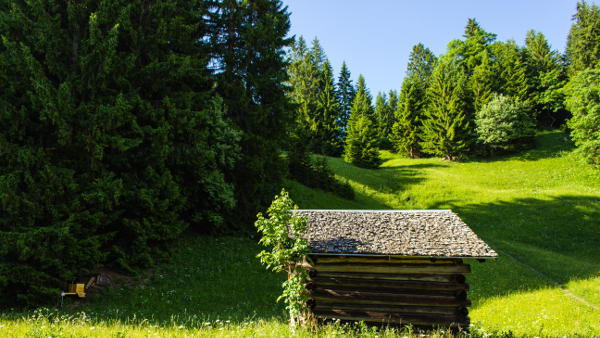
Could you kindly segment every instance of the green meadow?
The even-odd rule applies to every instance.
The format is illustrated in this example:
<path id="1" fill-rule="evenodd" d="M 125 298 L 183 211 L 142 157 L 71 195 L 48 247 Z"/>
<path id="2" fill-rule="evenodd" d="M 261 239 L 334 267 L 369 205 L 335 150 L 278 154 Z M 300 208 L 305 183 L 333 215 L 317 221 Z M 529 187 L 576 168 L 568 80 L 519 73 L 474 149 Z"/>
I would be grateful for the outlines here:
<path id="1" fill-rule="evenodd" d="M 470 262 L 473 272 L 467 279 L 470 286 L 472 337 L 600 337 L 600 171 L 588 166 L 571 153 L 574 146 L 559 130 L 538 133 L 535 149 L 514 154 L 482 159 L 475 158 L 451 162 L 438 159 L 408 159 L 389 152 L 382 151 L 383 164 L 379 170 L 359 169 L 337 158 L 329 158 L 329 164 L 339 180 L 350 182 L 356 193 L 356 200 L 350 201 L 288 181 L 286 188 L 301 209 L 450 209 L 457 213 L 480 237 L 499 253 L 499 259 L 482 263 Z M 68 299 L 63 306 L 29 311 L 10 310 L 0 314 L 0 337 L 168 337 L 233 336 L 266 337 L 298 336 L 303 337 L 364 336 L 379 337 L 412 335 L 410 328 L 375 332 L 359 324 L 353 328 L 334 325 L 310 329 L 306 328 L 289 329 L 284 305 L 276 302 L 285 276 L 265 270 L 254 256 L 261 250 L 254 239 L 234 237 L 208 237 L 189 232 L 177 246 L 172 260 L 131 279 L 121 281 L 121 287 L 82 300 Z M 450 334 L 439 330 L 429 336 L 445 337 Z"/>

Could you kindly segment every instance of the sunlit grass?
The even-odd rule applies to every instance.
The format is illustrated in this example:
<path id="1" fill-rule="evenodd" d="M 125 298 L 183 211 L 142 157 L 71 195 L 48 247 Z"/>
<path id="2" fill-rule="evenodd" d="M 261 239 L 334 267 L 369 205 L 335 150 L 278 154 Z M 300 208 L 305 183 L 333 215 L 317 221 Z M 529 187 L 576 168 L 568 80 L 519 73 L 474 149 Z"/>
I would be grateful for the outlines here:
<path id="1" fill-rule="evenodd" d="M 506 332 L 510 331 L 518 336 L 527 335 L 558 337 L 565 335 L 571 336 L 576 334 L 586 337 L 591 337 L 600 333 L 600 311 L 588 306 L 583 306 L 576 300 L 568 296 L 559 287 L 550 287 L 535 290 L 523 291 L 517 291 L 505 296 L 495 297 L 487 300 L 484 305 L 475 308 L 470 314 L 475 327 L 480 328 L 489 333 L 496 331 Z"/>
<path id="2" fill-rule="evenodd" d="M 522 153 L 483 159 L 469 159 L 458 162 L 442 161 L 436 158 L 411 160 L 389 152 L 382 152 L 382 169 L 372 170 L 357 168 L 339 159 L 330 159 L 329 164 L 339 179 L 349 182 L 356 192 L 356 200 L 350 201 L 288 181 L 285 187 L 301 209 L 452 209 L 484 240 L 500 253 L 499 259 L 481 264 L 470 260 L 473 273 L 466 279 L 470 286 L 469 296 L 473 304 L 470 310 L 473 337 L 501 336 L 534 337 L 600 337 L 600 232 L 600 171 L 592 169 L 571 154 L 572 143 L 564 141 L 565 134 L 553 131 L 538 134 L 536 148 Z M 266 337 L 333 337 L 337 336 L 390 337 L 399 335 L 393 330 L 375 332 L 365 329 L 327 325 L 314 330 L 298 328 L 293 332 L 289 329 L 284 304 L 275 303 L 286 275 L 269 272 L 254 258 L 261 249 L 253 239 L 245 238 L 199 236 L 190 231 L 178 246 L 172 262 L 158 266 L 147 284 L 130 284 L 84 301 L 68 300 L 64 308 L 48 310 L 53 315 L 0 309 L 0 337 L 193 337 L 222 337 L 243 336 Z M 584 302 L 570 296 L 553 282 L 558 283 Z M 431 336 L 444 337 L 447 333 L 439 331 Z M 399 336 L 410 336 L 407 329 Z"/>
<path id="3" fill-rule="evenodd" d="M 471 319 L 485 332 L 512 332 L 524 337 L 540 335 L 539 328 L 532 326 L 534 314 L 544 311 L 562 312 L 558 320 L 548 316 L 536 319 L 544 328 L 543 335 L 555 336 L 580 334 L 584 336 L 600 334 L 600 327 L 587 321 L 599 322 L 600 311 L 568 296 L 553 283 L 557 282 L 575 295 L 592 304 L 600 303 L 599 291 L 600 265 L 600 172 L 590 167 L 571 154 L 573 143 L 565 140 L 565 134 L 557 131 L 546 131 L 537 135 L 537 148 L 522 153 L 482 159 L 469 159 L 453 162 L 436 159 L 409 159 L 382 150 L 383 163 L 380 170 L 361 169 L 349 165 L 340 159 L 331 159 L 330 164 L 338 177 L 348 181 L 356 191 L 390 208 L 399 209 L 452 209 L 481 237 L 500 252 L 500 259 L 483 264 L 472 263 L 474 274 L 467 279 L 472 286 L 469 295 L 473 302 Z M 503 327 L 504 322 L 493 316 L 494 311 L 517 308 L 510 311 L 510 326 Z M 540 304 L 528 307 L 527 302 L 535 302 L 535 295 L 540 296 Z M 503 254 L 510 254 L 516 261 Z"/>

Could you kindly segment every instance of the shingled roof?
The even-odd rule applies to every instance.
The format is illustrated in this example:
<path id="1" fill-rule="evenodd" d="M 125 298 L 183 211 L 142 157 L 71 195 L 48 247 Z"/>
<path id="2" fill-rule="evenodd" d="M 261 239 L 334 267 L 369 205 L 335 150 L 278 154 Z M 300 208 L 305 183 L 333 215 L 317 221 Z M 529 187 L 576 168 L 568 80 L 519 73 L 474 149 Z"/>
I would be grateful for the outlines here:
<path id="1" fill-rule="evenodd" d="M 307 231 L 304 237 L 309 241 L 309 247 L 313 253 L 352 254 L 364 254 L 379 255 L 440 258 L 444 257 L 461 258 L 495 259 L 498 255 L 465 224 L 457 215 L 450 210 L 389 210 L 381 211 L 345 210 L 294 210 L 293 212 L 307 217 Z"/>

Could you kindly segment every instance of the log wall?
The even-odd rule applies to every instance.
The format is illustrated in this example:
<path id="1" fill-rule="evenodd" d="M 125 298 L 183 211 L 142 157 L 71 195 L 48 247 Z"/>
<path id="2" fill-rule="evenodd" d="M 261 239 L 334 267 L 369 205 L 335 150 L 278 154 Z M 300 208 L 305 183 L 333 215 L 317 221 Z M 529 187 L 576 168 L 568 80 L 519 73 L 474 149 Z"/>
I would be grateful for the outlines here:
<path id="1" fill-rule="evenodd" d="M 467 297 L 468 286 L 465 276 L 470 274 L 470 266 L 459 259 L 400 258 L 363 256 L 336 256 L 312 254 L 312 263 L 305 261 L 300 264 L 307 269 L 310 279 L 305 286 L 309 298 L 308 307 L 311 316 L 326 321 L 337 319 L 343 322 L 352 322 L 363 321 L 368 324 L 377 325 L 388 324 L 393 326 L 410 324 L 419 327 L 440 327 L 468 329 L 470 322 L 467 309 L 472 303 Z"/>

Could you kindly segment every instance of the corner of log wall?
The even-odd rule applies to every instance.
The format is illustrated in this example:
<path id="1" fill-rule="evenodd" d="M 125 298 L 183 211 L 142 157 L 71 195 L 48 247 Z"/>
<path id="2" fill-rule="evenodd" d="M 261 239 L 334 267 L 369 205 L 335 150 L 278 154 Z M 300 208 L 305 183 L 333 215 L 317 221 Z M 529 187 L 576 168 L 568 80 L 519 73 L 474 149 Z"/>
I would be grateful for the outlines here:
<path id="1" fill-rule="evenodd" d="M 462 259 L 440 258 L 408 258 L 361 256 L 324 255 L 312 254 L 312 264 L 306 259 L 293 265 L 305 267 L 310 278 L 305 285 L 308 298 L 308 315 L 301 322 L 314 318 L 321 321 L 364 322 L 369 325 L 379 326 L 386 325 L 394 326 L 411 325 L 424 328 L 434 328 L 441 327 L 468 330 L 470 323 L 468 308 L 472 303 L 467 297 L 468 286 L 465 276 L 471 274 L 470 265 L 463 263 Z"/>

